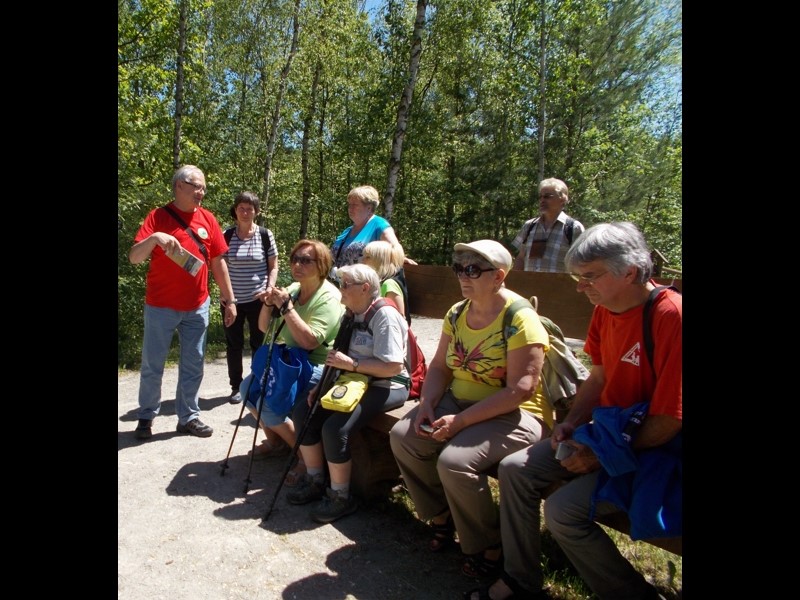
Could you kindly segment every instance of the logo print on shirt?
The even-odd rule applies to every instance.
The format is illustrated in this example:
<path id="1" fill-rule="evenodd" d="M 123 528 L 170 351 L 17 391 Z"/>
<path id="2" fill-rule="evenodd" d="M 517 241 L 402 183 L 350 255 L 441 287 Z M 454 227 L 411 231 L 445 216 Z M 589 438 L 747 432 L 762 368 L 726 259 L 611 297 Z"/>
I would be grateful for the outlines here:
<path id="1" fill-rule="evenodd" d="M 630 363 L 638 367 L 640 364 L 640 343 L 636 342 L 632 348 L 621 358 L 621 361 Z"/>

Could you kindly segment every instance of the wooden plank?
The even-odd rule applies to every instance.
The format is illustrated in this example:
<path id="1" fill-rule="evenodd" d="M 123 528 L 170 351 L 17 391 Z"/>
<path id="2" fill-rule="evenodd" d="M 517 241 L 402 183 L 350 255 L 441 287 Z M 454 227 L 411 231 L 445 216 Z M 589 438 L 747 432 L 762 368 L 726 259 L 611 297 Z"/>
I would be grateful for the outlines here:
<path id="1" fill-rule="evenodd" d="M 507 287 L 525 297 L 536 295 L 539 300 L 539 311 L 559 325 L 566 337 L 584 339 L 594 307 L 583 293 L 577 293 L 575 281 L 566 273 L 552 273 L 520 272 L 512 270 L 505 281 Z M 409 305 L 412 313 L 428 317 L 441 319 L 452 305 L 462 299 L 459 284 L 450 267 L 429 265 L 406 265 L 404 268 L 409 290 Z M 682 292 L 682 280 L 669 278 L 656 278 L 657 282 L 664 285 L 674 285 Z"/>

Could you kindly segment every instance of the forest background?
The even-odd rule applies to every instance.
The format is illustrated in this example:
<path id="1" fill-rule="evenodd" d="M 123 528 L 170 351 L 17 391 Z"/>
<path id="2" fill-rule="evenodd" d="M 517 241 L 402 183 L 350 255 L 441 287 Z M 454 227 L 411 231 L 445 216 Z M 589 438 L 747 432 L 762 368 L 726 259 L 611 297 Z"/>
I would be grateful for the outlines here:
<path id="1" fill-rule="evenodd" d="M 263 201 L 260 222 L 274 232 L 282 257 L 300 237 L 317 238 L 329 244 L 350 223 L 345 195 L 354 186 L 370 183 L 382 193 L 379 213 L 389 219 L 408 255 L 422 264 L 447 264 L 455 242 L 491 237 L 509 246 L 524 221 L 538 213 L 537 182 L 546 177 L 562 178 L 570 187 L 569 213 L 586 225 L 621 219 L 634 221 L 673 268 L 682 269 L 682 5 L 677 0 L 382 0 L 118 0 L 118 363 L 121 368 L 139 367 L 146 267 L 131 265 L 126 256 L 145 214 L 171 200 L 171 175 L 181 164 L 195 164 L 205 172 L 208 189 L 203 205 L 214 212 L 223 227 L 232 224 L 228 211 L 238 191 L 253 190 Z M 208 344 L 224 340 L 218 310 L 212 310 Z M 288 269 L 282 268 L 278 284 L 290 283 Z"/>

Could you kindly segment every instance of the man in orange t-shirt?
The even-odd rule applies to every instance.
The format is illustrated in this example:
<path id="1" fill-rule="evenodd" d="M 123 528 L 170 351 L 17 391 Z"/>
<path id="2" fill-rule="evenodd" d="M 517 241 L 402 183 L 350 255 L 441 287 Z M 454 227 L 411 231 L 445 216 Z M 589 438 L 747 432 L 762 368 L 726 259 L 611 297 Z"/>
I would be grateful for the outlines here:
<path id="1" fill-rule="evenodd" d="M 227 327 L 236 319 L 236 301 L 223 255 L 229 249 L 214 214 L 200 206 L 205 196 L 206 184 L 203 172 L 196 166 L 186 165 L 176 170 L 172 180 L 174 200 L 165 207 L 156 208 L 148 214 L 136 235 L 129 253 L 130 263 L 137 264 L 151 258 L 147 275 L 144 314 L 144 330 L 140 376 L 138 424 L 134 434 L 138 440 L 152 437 L 152 424 L 160 409 L 163 371 L 173 336 L 177 330 L 180 346 L 179 372 L 176 396 L 177 431 L 201 437 L 210 437 L 214 430 L 199 419 L 199 389 L 202 381 L 210 299 L 208 285 L 209 269 L 220 289 L 221 300 L 225 308 L 224 322 Z M 186 252 L 199 270 L 193 272 L 180 263 L 187 259 Z"/>
<path id="2" fill-rule="evenodd" d="M 621 507 L 592 498 L 606 471 L 601 460 L 615 453 L 618 439 L 623 452 L 642 457 L 645 452 L 659 452 L 680 442 L 682 424 L 682 295 L 669 289 L 660 291 L 650 308 L 653 355 L 652 365 L 644 348 L 643 309 L 654 287 L 651 255 L 642 233 L 631 223 L 621 222 L 595 225 L 584 232 L 570 248 L 564 260 L 578 287 L 595 307 L 584 348 L 593 361 L 590 377 L 581 385 L 567 417 L 555 427 L 551 437 L 507 456 L 499 464 L 501 534 L 504 558 L 501 577 L 485 590 L 472 590 L 465 598 L 489 597 L 496 600 L 514 597 L 547 598 L 540 562 L 540 508 L 542 491 L 556 481 L 567 481 L 547 498 L 544 507 L 545 525 L 593 592 L 599 597 L 620 600 L 654 600 L 660 597 L 656 589 L 637 572 L 591 515 L 619 511 Z M 627 428 L 601 440 L 604 446 L 581 444 L 572 438 L 577 428 L 593 420 L 593 410 L 623 411 L 649 400 L 647 416 L 629 440 Z M 564 442 L 571 454 L 559 461 L 555 454 L 560 442 Z M 636 489 L 646 497 L 652 493 L 649 489 Z"/>

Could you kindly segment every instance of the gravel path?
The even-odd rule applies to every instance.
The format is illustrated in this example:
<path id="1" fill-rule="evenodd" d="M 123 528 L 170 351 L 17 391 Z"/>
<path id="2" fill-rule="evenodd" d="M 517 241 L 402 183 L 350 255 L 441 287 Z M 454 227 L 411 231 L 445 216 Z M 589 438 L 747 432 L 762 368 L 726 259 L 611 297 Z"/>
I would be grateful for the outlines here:
<path id="1" fill-rule="evenodd" d="M 268 522 L 261 522 L 286 464 L 285 458 L 254 462 L 246 495 L 245 484 L 254 427 L 252 416 L 243 419 L 233 444 L 226 474 L 221 476 L 221 466 L 229 449 L 242 406 L 227 404 L 229 389 L 224 357 L 208 361 L 200 394 L 201 418 L 215 429 L 212 438 L 199 438 L 177 433 L 174 402 L 177 368 L 168 368 L 164 375 L 162 409 L 153 426 L 153 438 L 142 442 L 134 438 L 139 378 L 137 371 L 118 374 L 118 598 L 126 600 L 239 599 L 255 600 L 288 599 L 329 600 L 454 599 L 478 583 L 460 574 L 461 555 L 456 546 L 440 554 L 432 554 L 425 548 L 431 532 L 394 499 L 363 506 L 355 513 L 332 524 L 318 525 L 308 518 L 309 506 L 292 506 L 285 501 L 286 486 L 282 489 Z M 433 356 L 441 328 L 441 320 L 415 317 L 412 326 L 428 359 Z"/>

